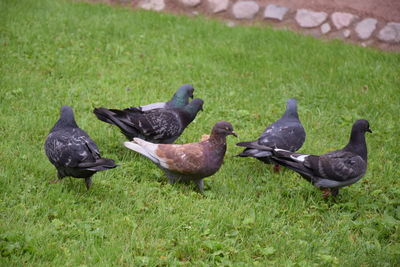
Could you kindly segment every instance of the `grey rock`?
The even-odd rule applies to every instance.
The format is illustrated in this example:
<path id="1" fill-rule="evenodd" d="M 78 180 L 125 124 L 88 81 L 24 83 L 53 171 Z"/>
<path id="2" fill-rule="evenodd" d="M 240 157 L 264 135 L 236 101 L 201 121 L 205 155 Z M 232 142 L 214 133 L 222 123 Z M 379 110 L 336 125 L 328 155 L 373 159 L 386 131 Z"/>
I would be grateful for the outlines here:
<path id="1" fill-rule="evenodd" d="M 346 38 L 350 37 L 351 33 L 352 32 L 348 29 L 344 29 L 346 30 L 342 30 L 344 31 L 342 32 L 344 37 Z"/>
<path id="2" fill-rule="evenodd" d="M 217 13 L 225 11 L 228 9 L 229 1 L 230 0 L 208 0 L 208 5 L 211 10 L 213 13 Z"/>
<path id="3" fill-rule="evenodd" d="M 285 15 L 289 9 L 286 7 L 281 6 L 273 4 L 269 4 L 265 9 L 264 14 L 264 18 L 269 19 L 275 19 L 281 21 L 282 21 Z"/>
<path id="4" fill-rule="evenodd" d="M 336 29 L 340 30 L 341 29 L 349 26 L 349 25 L 358 17 L 350 13 L 340 12 L 335 12 L 331 14 L 331 18 L 332 22 Z"/>
<path id="5" fill-rule="evenodd" d="M 165 8 L 165 4 L 164 0 L 141 0 L 139 3 L 139 7 L 140 7 L 147 10 L 161 11 L 162 10 Z"/>
<path id="6" fill-rule="evenodd" d="M 381 29 L 378 35 L 378 39 L 385 42 L 392 43 L 399 43 L 400 41 L 400 23 L 390 22 L 388 23 L 387 23 L 385 27 Z"/>
<path id="7" fill-rule="evenodd" d="M 363 40 L 370 38 L 373 32 L 376 28 L 377 23 L 378 21 L 376 19 L 372 18 L 367 18 L 365 19 L 364 19 L 357 24 L 355 28 L 355 32 L 356 32 L 358 37 Z"/>
<path id="8" fill-rule="evenodd" d="M 255 17 L 259 10 L 260 9 L 258 4 L 254 1 L 241 1 L 237 2 L 233 5 L 232 10 L 233 14 L 236 19 L 251 19 Z"/>
<path id="9" fill-rule="evenodd" d="M 321 31 L 324 35 L 325 34 L 331 31 L 331 27 L 329 23 L 325 23 L 321 25 Z"/>
<path id="10" fill-rule="evenodd" d="M 179 0 L 180 2 L 186 6 L 190 7 L 194 7 L 200 4 L 201 2 L 201 0 Z"/>
<path id="11" fill-rule="evenodd" d="M 317 27 L 318 26 L 326 20 L 328 15 L 326 12 L 316 12 L 311 10 L 303 9 L 298 9 L 296 13 L 295 19 L 298 24 L 302 27 L 307 28 Z"/>

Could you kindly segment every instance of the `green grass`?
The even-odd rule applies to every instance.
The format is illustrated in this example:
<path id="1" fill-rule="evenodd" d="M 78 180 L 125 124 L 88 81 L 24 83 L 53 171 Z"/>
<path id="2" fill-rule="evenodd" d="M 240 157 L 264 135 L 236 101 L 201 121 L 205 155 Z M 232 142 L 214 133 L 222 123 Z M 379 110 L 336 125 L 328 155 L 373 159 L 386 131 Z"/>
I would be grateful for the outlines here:
<path id="1" fill-rule="evenodd" d="M 263 266 L 400 266 L 400 184 L 399 159 L 400 55 L 365 49 L 335 41 L 326 43 L 289 32 L 259 27 L 227 27 L 220 22 L 197 18 L 176 17 L 171 15 L 92 4 L 55 0 L 0 0 L 0 193 L 0 266 L 99 266 L 122 265 L 174 266 L 178 265 Z M 205 100 L 204 110 L 176 142 L 183 143 L 196 141 L 219 120 L 231 121 L 240 139 L 229 138 L 225 163 L 219 172 L 206 180 L 206 191 L 204 196 L 195 192 L 192 185 L 169 185 L 161 171 L 147 160 L 121 146 L 124 139 L 117 129 L 98 121 L 92 113 L 93 106 L 122 107 L 168 100 L 182 83 L 191 83 L 196 87 L 195 95 Z M 273 174 L 271 167 L 255 160 L 232 157 L 241 149 L 234 146 L 235 142 L 256 139 L 266 125 L 276 120 L 283 112 L 288 97 L 296 97 L 299 102 L 299 114 L 307 132 L 307 140 L 301 151 L 318 154 L 342 147 L 347 143 L 351 125 L 356 119 L 367 118 L 374 133 L 367 136 L 369 152 L 369 167 L 366 175 L 359 183 L 341 190 L 337 201 L 324 201 L 319 191 L 290 171 Z M 88 193 L 82 180 L 68 178 L 62 183 L 51 186 L 48 182 L 56 177 L 55 169 L 44 155 L 43 144 L 48 132 L 58 118 L 60 106 L 65 104 L 73 106 L 78 124 L 96 141 L 104 156 L 115 159 L 120 168 L 96 174 L 92 188 Z"/>

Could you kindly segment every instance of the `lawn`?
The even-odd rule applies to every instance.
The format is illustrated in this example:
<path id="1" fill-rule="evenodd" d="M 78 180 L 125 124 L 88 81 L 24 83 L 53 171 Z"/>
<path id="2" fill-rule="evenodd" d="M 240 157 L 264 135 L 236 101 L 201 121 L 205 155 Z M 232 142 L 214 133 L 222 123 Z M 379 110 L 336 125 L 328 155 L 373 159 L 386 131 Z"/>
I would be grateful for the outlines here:
<path id="1" fill-rule="evenodd" d="M 224 23 L 199 17 L 190 18 L 97 4 L 57 0 L 0 0 L 0 193 L 0 266 L 178 266 L 253 266 L 400 266 L 400 180 L 399 162 L 400 55 L 362 48 L 336 41 L 325 42 L 285 31 L 256 26 L 227 27 Z M 196 192 L 193 185 L 169 185 L 162 172 L 146 159 L 123 147 L 124 138 L 118 129 L 97 120 L 92 112 L 92 108 L 100 106 L 119 108 L 168 100 L 179 86 L 189 82 L 196 88 L 195 96 L 205 100 L 204 109 L 176 143 L 195 142 L 219 120 L 226 120 L 232 123 L 240 138 L 229 137 L 225 162 L 220 171 L 206 180 L 206 190 L 203 196 Z M 274 173 L 271 167 L 255 160 L 233 157 L 242 150 L 234 143 L 256 139 L 267 125 L 281 116 L 289 97 L 298 98 L 300 118 L 307 132 L 307 139 L 300 152 L 320 154 L 342 147 L 347 143 L 352 123 L 361 118 L 369 120 L 373 134 L 367 135 L 369 157 L 367 174 L 360 182 L 342 190 L 336 200 L 323 200 L 319 191 L 290 170 Z M 97 143 L 104 157 L 114 158 L 120 167 L 94 175 L 92 188 L 87 192 L 83 180 L 67 178 L 60 184 L 48 184 L 57 177 L 55 169 L 46 158 L 43 147 L 46 136 L 58 118 L 60 107 L 65 104 L 73 106 L 77 122 Z"/>

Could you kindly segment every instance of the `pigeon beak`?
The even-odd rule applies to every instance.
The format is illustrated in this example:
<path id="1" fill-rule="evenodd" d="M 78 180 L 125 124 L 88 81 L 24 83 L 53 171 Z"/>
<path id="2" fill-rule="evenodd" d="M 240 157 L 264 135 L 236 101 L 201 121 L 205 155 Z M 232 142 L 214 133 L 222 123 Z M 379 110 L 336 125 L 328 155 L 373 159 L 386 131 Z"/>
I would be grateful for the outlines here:
<path id="1" fill-rule="evenodd" d="M 194 97 L 194 95 L 192 91 L 189 96 L 192 100 Z"/>
<path id="2" fill-rule="evenodd" d="M 367 132 L 372 133 L 372 130 L 368 128 L 367 131 Z"/>
<path id="3" fill-rule="evenodd" d="M 238 136 L 235 131 L 232 131 L 231 134 L 236 137 L 238 137 Z"/>

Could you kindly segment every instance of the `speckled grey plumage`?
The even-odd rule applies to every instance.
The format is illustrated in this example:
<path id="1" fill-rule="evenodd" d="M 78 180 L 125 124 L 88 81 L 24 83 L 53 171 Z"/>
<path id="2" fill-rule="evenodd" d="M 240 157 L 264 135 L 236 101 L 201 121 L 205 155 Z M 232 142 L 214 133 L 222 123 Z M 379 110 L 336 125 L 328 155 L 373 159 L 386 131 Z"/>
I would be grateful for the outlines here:
<path id="1" fill-rule="evenodd" d="M 84 178 L 88 190 L 92 184 L 91 176 L 97 172 L 117 167 L 113 160 L 105 158 L 101 158 L 99 150 L 96 144 L 90 138 L 85 131 L 79 128 L 75 121 L 72 109 L 68 106 L 62 106 L 61 111 L 60 118 L 50 132 L 45 141 L 45 151 L 49 160 L 57 169 L 59 179 L 69 176 L 77 178 Z"/>
<path id="2" fill-rule="evenodd" d="M 294 152 L 300 149 L 304 142 L 306 137 L 306 134 L 304 128 L 300 122 L 297 110 L 297 103 L 295 99 L 288 99 L 285 112 L 281 118 L 268 126 L 257 140 L 248 142 L 241 142 L 236 145 L 247 148 L 237 156 L 244 157 L 253 157 L 266 163 L 271 163 L 270 156 L 272 155 L 268 148 L 272 147 L 287 150 Z M 259 148 L 250 148 L 255 144 L 257 144 Z M 267 150 L 262 149 L 263 146 L 267 147 Z"/>
<path id="3" fill-rule="evenodd" d="M 187 105 L 183 107 L 163 109 L 156 109 L 147 111 L 131 110 L 121 110 L 101 108 L 97 108 L 93 111 L 99 119 L 103 121 L 117 126 L 126 137 L 130 140 L 136 137 L 155 143 L 162 143 L 167 144 L 172 143 L 181 135 L 184 130 L 195 118 L 198 112 L 202 110 L 203 102 L 202 100 L 197 98 Z"/>
<path id="4" fill-rule="evenodd" d="M 371 132 L 368 121 L 364 120 L 358 120 L 353 125 L 349 142 L 343 149 L 333 151 L 319 156 L 313 155 L 294 153 L 290 151 L 278 149 L 271 149 L 272 154 L 271 159 L 272 161 L 295 171 L 299 173 L 304 178 L 315 186 L 321 189 L 330 189 L 333 195 L 337 194 L 339 188 L 353 184 L 364 176 L 367 168 L 367 147 L 365 137 L 365 132 Z"/>

